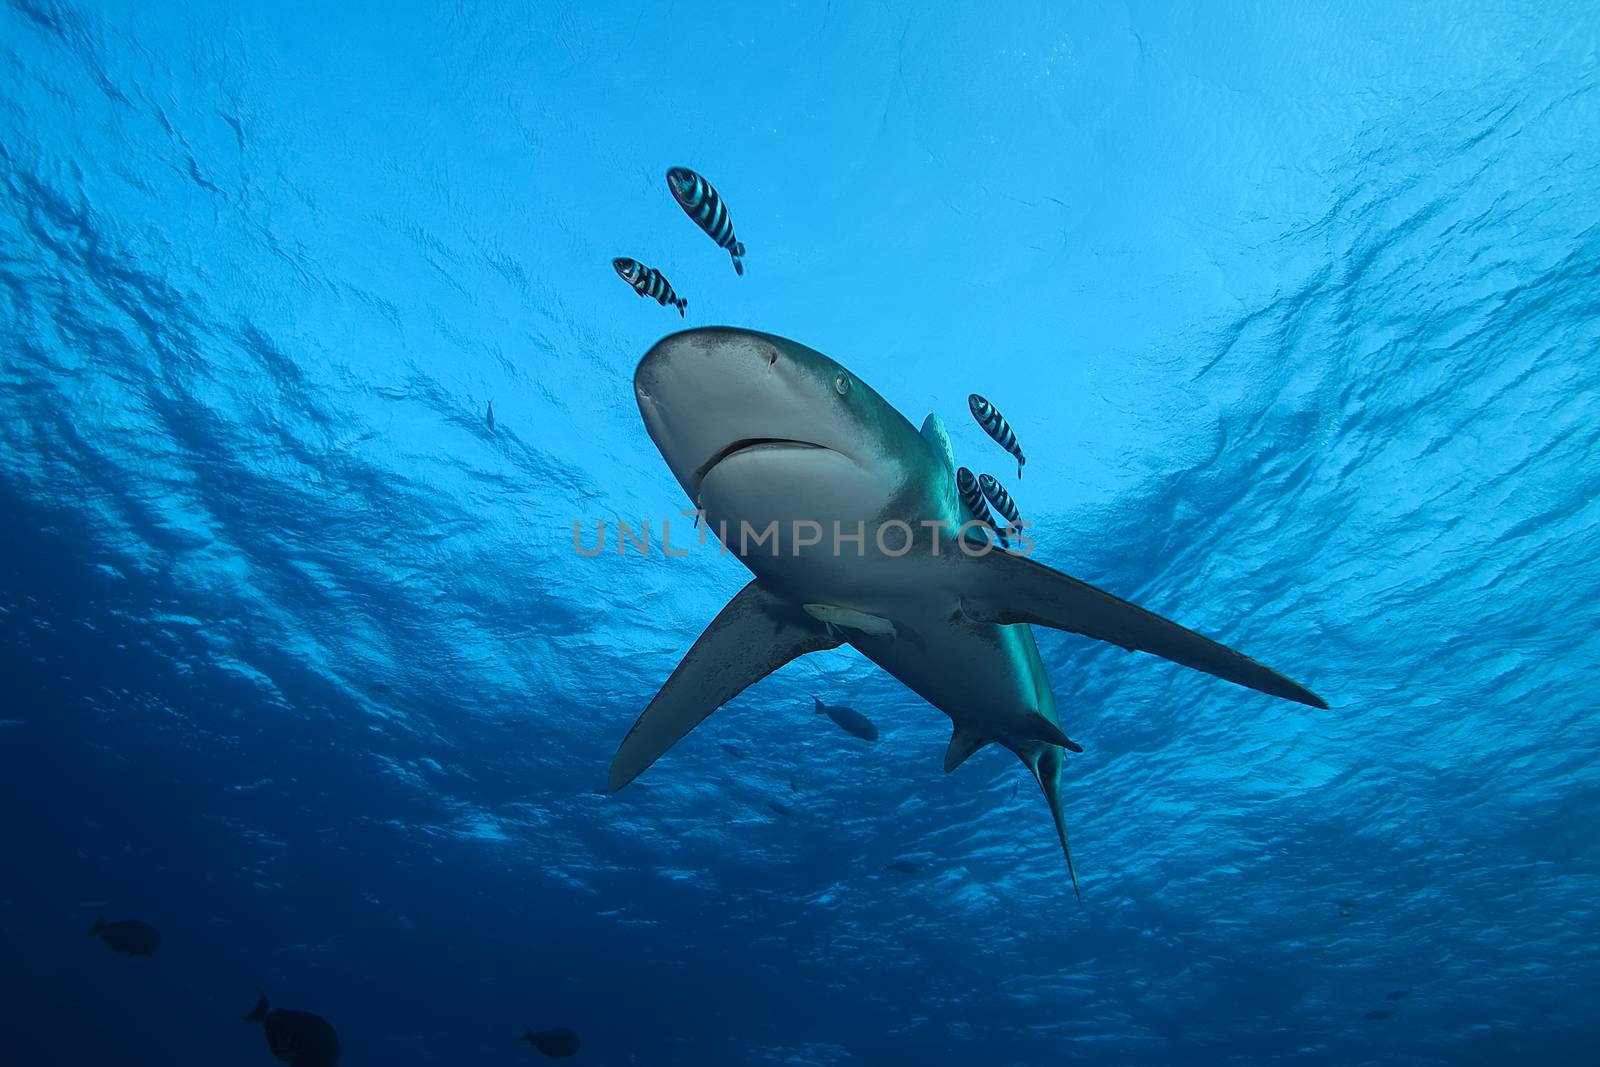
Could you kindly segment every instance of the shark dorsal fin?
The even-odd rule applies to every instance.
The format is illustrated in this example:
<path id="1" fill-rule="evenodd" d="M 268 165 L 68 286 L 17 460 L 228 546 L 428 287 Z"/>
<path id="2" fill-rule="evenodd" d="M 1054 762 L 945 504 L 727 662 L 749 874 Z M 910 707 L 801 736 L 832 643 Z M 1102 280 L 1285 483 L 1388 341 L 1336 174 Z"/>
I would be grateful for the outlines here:
<path id="1" fill-rule="evenodd" d="M 940 416 L 936 412 L 928 414 L 919 431 L 953 477 L 955 469 L 953 449 L 947 430 Z"/>
<path id="2" fill-rule="evenodd" d="M 974 753 L 989 743 L 991 739 L 985 738 L 973 730 L 956 725 L 944 758 L 944 769 L 946 773 L 952 772 Z"/>
<path id="3" fill-rule="evenodd" d="M 956 467 L 952 445 L 946 428 L 941 418 L 935 411 L 927 415 L 921 427 L 920 432 L 943 471 L 943 486 L 941 511 L 954 517 L 958 525 L 968 519 L 955 484 Z"/>

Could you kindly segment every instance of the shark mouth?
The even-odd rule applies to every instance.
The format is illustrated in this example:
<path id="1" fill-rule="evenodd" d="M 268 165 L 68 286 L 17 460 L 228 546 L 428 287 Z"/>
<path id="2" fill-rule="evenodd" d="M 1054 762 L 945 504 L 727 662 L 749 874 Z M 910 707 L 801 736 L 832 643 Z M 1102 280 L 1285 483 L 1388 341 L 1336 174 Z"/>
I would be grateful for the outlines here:
<path id="1" fill-rule="evenodd" d="M 742 438 L 734 441 L 718 451 L 693 473 L 696 490 L 711 470 L 728 458 L 738 454 L 774 447 L 826 450 L 826 446 L 796 439 L 776 438 Z"/>

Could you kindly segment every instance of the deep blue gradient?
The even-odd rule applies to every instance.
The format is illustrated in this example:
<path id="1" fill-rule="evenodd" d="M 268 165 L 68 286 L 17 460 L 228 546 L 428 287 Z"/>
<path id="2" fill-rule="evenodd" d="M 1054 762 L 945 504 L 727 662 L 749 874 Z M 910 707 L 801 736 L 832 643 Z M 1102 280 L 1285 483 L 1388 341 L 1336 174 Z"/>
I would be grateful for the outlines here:
<path id="1" fill-rule="evenodd" d="M 1600 982 L 1600 745 L 1593 675 L 1600 653 L 1600 23 L 1592 2 L 535 4 L 188 5 L 5 0 L 0 29 L 0 1060 L 34 1064 L 272 1064 L 259 1032 L 238 1022 L 258 989 L 336 1023 L 350 1064 L 528 1064 L 521 1026 L 577 1026 L 587 1043 L 577 1062 L 614 1065 L 1571 1064 L 1600 1046 L 1592 993 Z M 681 559 L 575 555 L 571 522 L 673 520 L 686 501 L 642 428 L 629 383 L 636 359 L 681 323 L 742 325 L 793 337 L 843 361 L 914 421 L 941 412 L 963 463 L 1001 475 L 1036 528 L 1038 558 L 1209 633 L 1311 685 L 1334 705 L 1316 713 L 1071 635 L 1039 633 L 1074 755 L 1063 790 L 1085 902 L 1075 904 L 1043 799 L 1012 756 L 990 747 L 948 777 L 939 769 L 949 721 L 849 650 L 810 657 L 746 692 L 619 795 L 604 793 L 605 767 L 631 722 L 747 572 L 708 545 Z M 670 199 L 664 170 L 693 165 L 720 187 L 748 253 L 744 278 Z M 160 925 L 161 955 L 128 960 L 83 937 L 98 910 Z M 689 302 L 687 319 L 635 297 L 608 264 L 622 254 L 659 267 Z M 964 410 L 973 389 L 1002 408 L 1030 456 L 1022 481 Z M 884 737 L 867 746 L 812 713 L 810 692 L 870 714 Z"/>

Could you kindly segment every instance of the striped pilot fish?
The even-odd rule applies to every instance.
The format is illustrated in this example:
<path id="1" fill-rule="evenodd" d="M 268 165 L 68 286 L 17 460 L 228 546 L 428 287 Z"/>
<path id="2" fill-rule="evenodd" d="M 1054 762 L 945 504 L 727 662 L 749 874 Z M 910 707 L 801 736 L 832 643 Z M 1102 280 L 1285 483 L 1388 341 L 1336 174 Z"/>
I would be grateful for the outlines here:
<path id="1" fill-rule="evenodd" d="M 994 477 L 988 474 L 981 474 L 979 478 L 979 484 L 982 494 L 1007 521 L 1012 526 L 1020 525 L 1021 519 L 1017 506 L 1009 494 Z"/>
<path id="2" fill-rule="evenodd" d="M 729 250 L 735 272 L 742 276 L 744 272 L 742 258 L 745 253 L 745 245 L 737 239 L 726 207 L 716 190 L 701 176 L 688 168 L 674 167 L 667 171 L 668 184 L 673 196 L 689 217 L 720 246 Z"/>
<path id="3" fill-rule="evenodd" d="M 1015 435 L 1008 422 L 992 404 L 979 394 L 974 393 L 969 395 L 969 407 L 974 417 L 989 436 L 1017 459 L 1019 480 L 1026 461 Z"/>
<path id="4" fill-rule="evenodd" d="M 970 469 L 963 466 L 956 471 L 956 485 L 961 500 L 976 519 L 986 525 L 995 535 L 1002 546 L 1009 546 L 1006 537 L 996 527 L 993 516 L 985 500 L 978 480 Z"/>
<path id="5" fill-rule="evenodd" d="M 626 257 L 613 258 L 613 266 L 620 277 L 631 285 L 640 296 L 654 298 L 662 307 L 671 304 L 677 306 L 681 317 L 685 315 L 686 299 L 680 298 L 666 279 L 658 270 Z"/>

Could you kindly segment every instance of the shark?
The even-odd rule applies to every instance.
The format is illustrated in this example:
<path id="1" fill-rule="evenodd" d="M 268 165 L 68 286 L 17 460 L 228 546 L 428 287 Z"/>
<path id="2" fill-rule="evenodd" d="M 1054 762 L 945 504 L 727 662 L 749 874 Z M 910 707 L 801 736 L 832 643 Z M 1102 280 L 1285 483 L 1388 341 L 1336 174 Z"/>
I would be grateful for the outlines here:
<path id="1" fill-rule="evenodd" d="M 1062 805 L 1064 753 L 1083 751 L 1065 732 L 1032 626 L 1062 630 L 1159 657 L 1274 697 L 1325 710 L 1325 700 L 1279 672 L 1173 621 L 1034 560 L 1027 544 L 1005 549 L 992 542 L 957 491 L 951 440 L 937 413 L 917 427 L 845 366 L 803 344 L 771 334 L 733 327 L 703 327 L 670 334 L 651 347 L 635 369 L 633 387 L 645 428 L 702 521 L 754 576 L 709 623 L 626 734 L 609 768 L 609 789 L 624 788 L 711 714 L 758 681 L 804 655 L 849 645 L 951 719 L 953 730 L 942 764 L 948 774 L 990 743 L 1011 750 L 1037 782 L 1048 804 L 1077 900 L 1082 901 Z"/>

